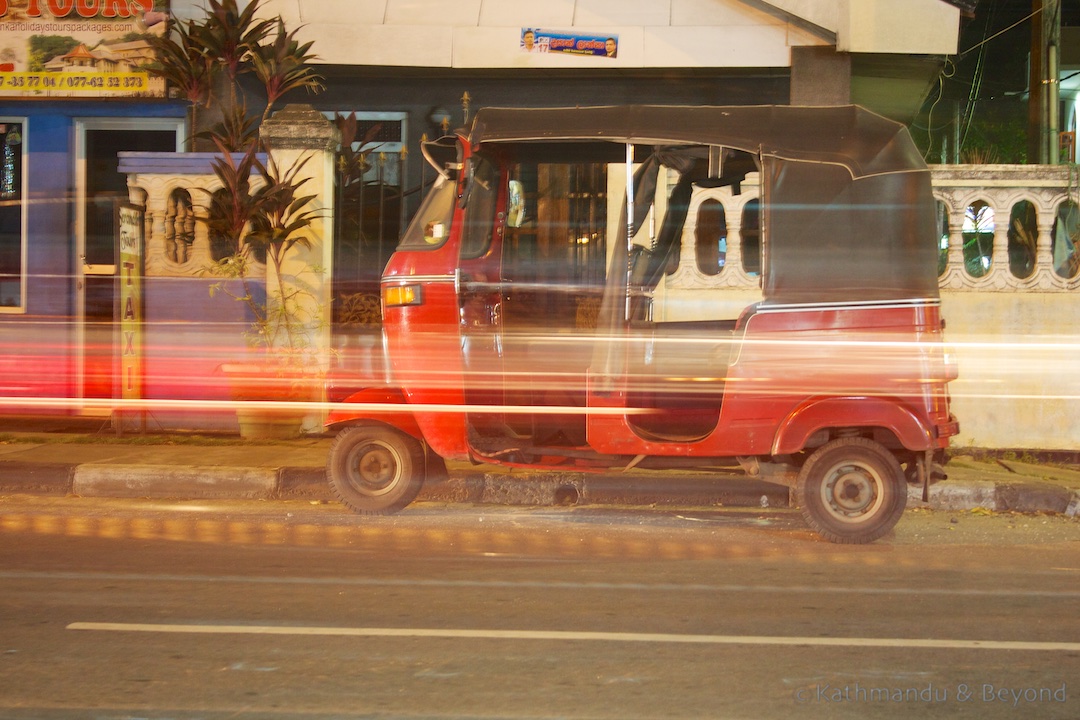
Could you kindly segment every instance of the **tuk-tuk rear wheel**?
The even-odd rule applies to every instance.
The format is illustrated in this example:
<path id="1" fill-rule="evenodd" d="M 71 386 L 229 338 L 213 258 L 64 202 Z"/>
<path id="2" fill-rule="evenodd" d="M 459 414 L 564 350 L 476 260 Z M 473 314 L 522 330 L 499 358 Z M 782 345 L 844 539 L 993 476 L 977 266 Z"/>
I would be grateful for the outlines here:
<path id="1" fill-rule="evenodd" d="M 421 443 L 411 436 L 388 426 L 350 426 L 340 432 L 332 442 L 327 463 L 327 479 L 338 500 L 357 513 L 371 515 L 383 515 L 395 513 L 410 503 L 418 494 L 424 478 L 424 452 Z"/>
<path id="2" fill-rule="evenodd" d="M 899 520 L 906 506 L 907 493 L 906 478 L 898 461 L 883 445 L 865 438 L 851 437 L 833 440 L 815 451 L 800 470 L 796 487 L 796 497 L 804 518 L 808 525 L 831 542 L 856 544 L 872 542 L 888 533 Z"/>

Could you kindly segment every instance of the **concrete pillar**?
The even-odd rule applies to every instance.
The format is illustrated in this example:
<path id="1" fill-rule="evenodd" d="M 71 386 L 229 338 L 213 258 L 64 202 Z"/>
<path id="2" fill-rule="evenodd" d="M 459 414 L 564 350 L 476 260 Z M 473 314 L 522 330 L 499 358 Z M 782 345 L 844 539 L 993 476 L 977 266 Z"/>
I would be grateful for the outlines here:
<path id="1" fill-rule="evenodd" d="M 331 357 L 331 290 L 334 218 L 334 157 L 340 142 L 340 134 L 335 126 L 310 105 L 291 104 L 276 113 L 262 126 L 260 135 L 268 155 L 268 163 L 272 161 L 284 172 L 303 164 L 300 177 L 306 178 L 299 189 L 299 194 L 315 196 L 307 208 L 315 213 L 314 220 L 302 231 L 307 239 L 307 246 L 296 244 L 284 259 L 280 277 L 273 277 L 273 267 L 267 266 L 267 298 L 289 296 L 296 291 L 297 319 L 303 326 L 311 362 L 318 365 L 310 370 L 328 371 Z M 309 426 L 322 420 L 312 418 L 305 424 Z"/>
<path id="2" fill-rule="evenodd" d="M 808 46 L 791 48 L 791 61 L 790 104 L 794 106 L 818 106 L 845 105 L 852 103 L 851 86 L 851 54 L 842 52 L 838 52 L 834 46 Z"/>

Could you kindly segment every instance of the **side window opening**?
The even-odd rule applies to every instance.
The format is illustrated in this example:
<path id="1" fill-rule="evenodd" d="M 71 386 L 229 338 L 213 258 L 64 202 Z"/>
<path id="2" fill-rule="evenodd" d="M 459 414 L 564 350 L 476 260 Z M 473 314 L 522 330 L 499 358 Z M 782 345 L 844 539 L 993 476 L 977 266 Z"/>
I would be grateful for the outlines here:
<path id="1" fill-rule="evenodd" d="M 727 250 L 727 232 L 726 217 L 723 205 L 720 201 L 711 198 L 703 201 L 699 207 L 696 219 L 695 236 L 695 258 L 697 267 L 703 274 L 711 276 L 719 275 L 725 266 Z"/>
<path id="2" fill-rule="evenodd" d="M 1029 201 L 1022 201 L 1015 204 L 1011 211 L 1007 235 L 1008 241 L 1008 254 L 1010 271 L 1017 278 L 1026 278 L 1031 276 L 1035 269 L 1036 263 L 1036 247 L 1038 232 L 1038 226 L 1035 206 Z"/>
<path id="3" fill-rule="evenodd" d="M 938 246 L 939 251 L 938 256 L 938 263 L 937 274 L 940 278 L 944 274 L 948 266 L 949 242 L 949 210 L 947 205 L 940 200 L 936 200 L 936 219 L 937 235 L 939 239 Z"/>
<path id="4" fill-rule="evenodd" d="M 963 243 L 963 256 L 967 273 L 972 277 L 982 277 L 990 271 L 992 261 L 993 241 L 995 229 L 995 212 L 985 201 L 977 200 L 967 207 L 962 231 Z"/>
<path id="5" fill-rule="evenodd" d="M 760 200 L 752 199 L 745 204 L 743 211 L 741 224 L 743 269 L 748 275 L 756 276 L 761 274 L 761 209 Z"/>
<path id="6" fill-rule="evenodd" d="M 1056 217 L 1052 233 L 1052 252 L 1055 271 L 1060 277 L 1071 279 L 1080 274 L 1080 207 L 1072 199 L 1060 204 Z"/>
<path id="7" fill-rule="evenodd" d="M 510 183 L 521 195 L 519 217 L 507 224 L 503 258 L 503 275 L 512 290 L 505 315 L 508 322 L 528 325 L 535 321 L 566 328 L 593 325 L 606 274 L 607 180 L 606 166 L 600 163 L 568 162 L 522 162 L 511 166 Z"/>

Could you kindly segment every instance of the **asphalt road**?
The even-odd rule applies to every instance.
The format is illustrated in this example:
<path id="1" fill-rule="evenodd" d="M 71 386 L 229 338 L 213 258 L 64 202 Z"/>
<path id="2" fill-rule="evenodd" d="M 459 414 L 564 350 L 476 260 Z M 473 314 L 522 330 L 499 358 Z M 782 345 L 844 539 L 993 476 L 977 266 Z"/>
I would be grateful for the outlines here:
<path id="1" fill-rule="evenodd" d="M 533 510 L 422 504 L 394 518 L 359 518 L 335 506 L 290 502 L 196 503 L 9 497 L 0 499 L 0 718 L 777 718 L 954 717 L 967 718 L 1074 718 L 1080 716 L 1080 522 L 1062 517 L 909 511 L 892 536 L 871 546 L 838 546 L 819 541 L 792 511 L 663 511 L 577 508 Z"/>

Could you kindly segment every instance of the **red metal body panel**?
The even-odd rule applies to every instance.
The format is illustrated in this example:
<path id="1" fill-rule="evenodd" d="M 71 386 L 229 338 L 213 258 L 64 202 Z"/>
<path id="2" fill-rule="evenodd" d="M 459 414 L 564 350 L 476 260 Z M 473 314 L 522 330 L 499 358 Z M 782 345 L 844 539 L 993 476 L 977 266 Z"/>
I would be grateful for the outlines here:
<path id="1" fill-rule="evenodd" d="M 770 454 L 781 455 L 796 453 L 806 447 L 807 440 L 817 431 L 826 428 L 867 427 L 882 428 L 891 432 L 907 450 L 922 451 L 936 447 L 932 430 L 901 399 L 882 397 L 832 397 L 810 400 L 781 421 Z"/>
<path id="2" fill-rule="evenodd" d="M 435 452 L 445 458 L 463 459 L 468 457 L 464 411 L 448 409 L 464 407 L 463 382 L 466 373 L 462 360 L 458 305 L 453 270 L 457 261 L 455 245 L 426 253 L 397 253 L 391 261 L 384 276 L 384 285 L 407 281 L 423 283 L 423 304 L 384 308 L 384 325 L 392 377 L 413 409 L 415 420 L 425 439 Z"/>
<path id="3" fill-rule="evenodd" d="M 587 370 L 561 368 L 568 395 L 586 405 L 585 444 L 515 448 L 516 433 L 505 424 L 506 412 L 529 413 L 530 404 L 514 405 L 511 381 L 543 369 L 507 365 L 513 339 L 503 324 L 502 242 L 507 212 L 507 166 L 500 166 L 490 245 L 480 257 L 461 257 L 469 188 L 465 171 L 457 181 L 457 197 L 447 240 L 438 246 L 398 248 L 382 278 L 383 289 L 415 285 L 423 290 L 417 302 L 384 307 L 384 329 L 392 379 L 401 391 L 357 393 L 347 400 L 360 404 L 382 400 L 407 404 L 410 411 L 392 415 L 392 424 L 424 440 L 440 457 L 537 467 L 574 462 L 590 464 L 602 455 L 614 462 L 627 457 L 724 457 L 786 455 L 803 450 L 812 436 L 822 429 L 888 432 L 902 447 L 913 452 L 944 448 L 956 428 L 948 409 L 947 383 L 956 372 L 945 364 L 939 302 L 937 297 L 793 304 L 762 303 L 746 308 L 732 331 L 702 322 L 675 323 L 692 342 L 695 332 L 712 344 L 709 351 L 730 353 L 727 363 L 701 364 L 703 377 L 664 377 L 651 355 L 634 356 L 646 343 L 661 349 L 665 322 L 651 323 L 652 331 L 625 327 L 603 341 L 626 344 L 601 376 L 595 363 Z M 333 423 L 377 416 L 358 411 L 335 413 Z M 458 160 L 467 160 L 472 148 L 462 140 Z M 692 388 L 707 388 L 697 398 Z M 656 405 L 639 404 L 652 396 Z M 670 416 L 673 430 L 662 427 Z"/>
<path id="4" fill-rule="evenodd" d="M 329 414 L 326 425 L 331 427 L 355 422 L 359 420 L 373 420 L 393 426 L 421 440 L 425 439 L 423 433 L 416 421 L 412 409 L 407 407 L 407 402 L 401 391 L 395 388 L 374 387 L 361 390 L 350 395 L 342 401 L 347 404 Z M 399 405 L 403 408 L 399 411 L 389 410 L 378 406 Z"/>
<path id="5" fill-rule="evenodd" d="M 942 415 L 944 382 L 930 383 L 927 378 L 941 377 L 942 354 L 939 310 L 936 303 L 913 302 L 875 306 L 754 308 L 741 319 L 732 346 L 732 361 L 727 370 L 722 406 L 716 428 L 706 436 L 692 441 L 659 441 L 635 430 L 625 416 L 591 416 L 589 422 L 589 443 L 596 451 L 611 454 L 649 455 L 724 456 L 783 454 L 800 450 L 807 438 L 820 428 L 879 427 L 891 431 L 910 451 L 945 445 L 935 439 L 934 427 L 949 421 L 947 414 Z M 624 381 L 616 392 L 605 394 L 590 392 L 590 407 L 625 407 L 628 387 Z"/>

